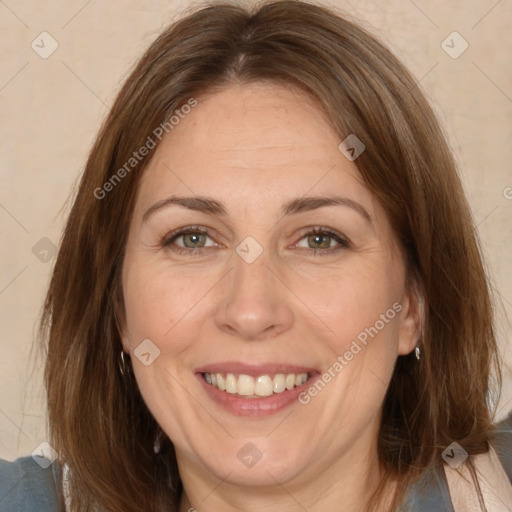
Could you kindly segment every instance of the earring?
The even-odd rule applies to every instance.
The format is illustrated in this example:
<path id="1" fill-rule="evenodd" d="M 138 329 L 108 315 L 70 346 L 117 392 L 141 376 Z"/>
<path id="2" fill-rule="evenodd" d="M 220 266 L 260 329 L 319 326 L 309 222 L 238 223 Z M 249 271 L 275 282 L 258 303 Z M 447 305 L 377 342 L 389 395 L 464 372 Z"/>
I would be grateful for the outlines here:
<path id="1" fill-rule="evenodd" d="M 419 346 L 416 346 L 415 349 L 415 356 L 418 361 L 420 360 L 421 356 L 421 352 Z"/>
<path id="2" fill-rule="evenodd" d="M 128 367 L 126 361 L 125 362 L 124 350 L 122 350 L 120 355 L 119 368 L 121 375 L 123 375 L 123 376 L 128 373 Z"/>
<path id="3" fill-rule="evenodd" d="M 158 454 L 160 452 L 161 446 L 160 442 L 161 434 L 159 433 L 156 437 L 154 444 L 153 450 L 155 454 Z"/>

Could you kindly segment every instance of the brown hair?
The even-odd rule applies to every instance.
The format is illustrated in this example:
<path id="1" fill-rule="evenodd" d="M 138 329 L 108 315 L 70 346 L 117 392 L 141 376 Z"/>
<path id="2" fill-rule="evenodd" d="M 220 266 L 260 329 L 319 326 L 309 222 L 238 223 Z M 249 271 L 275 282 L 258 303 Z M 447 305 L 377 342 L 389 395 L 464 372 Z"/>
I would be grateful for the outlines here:
<path id="1" fill-rule="evenodd" d="M 450 151 L 435 116 L 412 76 L 382 44 L 360 27 L 327 8 L 296 1 L 267 2 L 250 10 L 229 4 L 204 6 L 166 29 L 142 57 L 120 91 L 90 153 L 62 239 L 42 317 L 40 335 L 47 352 L 45 379 L 47 394 L 50 442 L 60 455 L 56 463 L 69 465 L 69 490 L 73 511 L 107 510 L 114 512 L 177 510 L 182 489 L 171 441 L 163 434 L 160 453 L 153 453 L 154 440 L 163 433 L 143 402 L 129 364 L 124 372 L 119 371 L 119 357 L 122 347 L 115 311 L 122 313 L 121 267 L 138 181 L 153 152 L 115 184 L 115 188 L 99 200 L 96 193 L 175 110 L 191 100 L 235 81 L 243 84 L 263 80 L 300 88 L 318 100 L 342 139 L 354 133 L 367 147 L 355 162 L 366 183 L 380 201 L 406 257 L 409 282 L 422 292 L 425 307 L 421 342 L 422 358 L 419 364 L 412 355 L 399 357 L 384 403 L 378 449 L 385 477 L 394 476 L 400 480 L 392 510 L 399 502 L 407 486 L 428 469 L 441 465 L 441 451 L 455 440 L 471 454 L 485 452 L 493 424 L 487 401 L 493 367 L 499 385 L 500 377 L 489 290 L 470 213 Z M 372 507 L 379 502 L 379 493 L 375 494 Z"/>

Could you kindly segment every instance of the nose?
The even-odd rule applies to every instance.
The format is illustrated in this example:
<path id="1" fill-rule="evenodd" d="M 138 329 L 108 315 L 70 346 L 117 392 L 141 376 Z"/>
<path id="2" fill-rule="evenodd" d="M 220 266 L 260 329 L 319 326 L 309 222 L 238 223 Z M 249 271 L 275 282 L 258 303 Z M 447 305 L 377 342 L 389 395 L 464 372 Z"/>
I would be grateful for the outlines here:
<path id="1" fill-rule="evenodd" d="M 228 275 L 222 287 L 222 297 L 215 313 L 215 320 L 218 328 L 224 332 L 248 341 L 262 340 L 276 336 L 290 328 L 293 323 L 293 312 L 291 308 L 290 297 L 291 293 L 286 286 L 276 275 L 276 271 L 269 268 L 270 262 L 264 251 L 254 262 L 248 263 L 235 254 L 234 268 Z"/>

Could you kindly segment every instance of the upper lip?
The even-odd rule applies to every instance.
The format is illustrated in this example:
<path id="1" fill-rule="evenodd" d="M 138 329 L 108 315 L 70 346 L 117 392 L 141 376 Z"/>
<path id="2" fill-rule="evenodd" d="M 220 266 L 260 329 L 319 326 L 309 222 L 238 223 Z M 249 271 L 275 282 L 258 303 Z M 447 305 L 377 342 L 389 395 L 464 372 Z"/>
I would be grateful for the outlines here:
<path id="1" fill-rule="evenodd" d="M 319 370 L 309 367 L 287 364 L 271 363 L 267 363 L 255 365 L 247 364 L 241 362 L 231 361 L 227 361 L 225 362 L 213 363 L 196 368 L 196 373 L 226 373 L 241 374 L 253 376 L 268 375 L 273 375 L 281 373 L 286 374 L 316 373 Z"/>

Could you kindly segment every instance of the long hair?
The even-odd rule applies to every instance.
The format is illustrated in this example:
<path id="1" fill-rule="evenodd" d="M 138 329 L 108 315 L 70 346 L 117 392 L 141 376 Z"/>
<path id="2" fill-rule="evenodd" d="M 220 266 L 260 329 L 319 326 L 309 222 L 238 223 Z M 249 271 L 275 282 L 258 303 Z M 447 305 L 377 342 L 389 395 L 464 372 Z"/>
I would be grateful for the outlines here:
<path id="1" fill-rule="evenodd" d="M 331 9 L 298 1 L 271 1 L 249 8 L 228 4 L 206 5 L 169 26 L 141 57 L 120 91 L 94 143 L 64 231 L 44 307 L 39 336 L 47 358 L 45 374 L 50 442 L 60 455 L 55 464 L 69 468 L 68 490 L 72 511 L 148 512 L 177 509 L 182 489 L 172 442 L 163 433 L 144 403 L 129 364 L 120 372 L 119 358 L 122 348 L 118 323 L 123 317 L 121 271 L 129 224 L 139 180 L 155 149 L 133 162 L 133 153 L 152 139 L 158 144 L 154 129 L 163 125 L 172 138 L 170 117 L 192 101 L 201 102 L 201 97 L 234 82 L 245 84 L 262 81 L 299 88 L 320 102 L 341 140 L 354 133 L 367 147 L 354 163 L 383 208 L 406 259 L 408 284 L 418 288 L 424 301 L 420 364 L 411 355 L 399 357 L 384 401 L 377 449 L 384 477 L 370 506 L 379 507 L 379 494 L 389 477 L 399 478 L 392 511 L 408 486 L 424 472 L 440 465 L 442 450 L 455 440 L 470 454 L 485 453 L 493 425 L 487 400 L 493 373 L 500 379 L 490 294 L 472 219 L 449 147 L 437 120 L 415 80 L 391 52 L 366 31 Z M 153 451 L 155 439 L 160 438 L 160 452 Z"/>

